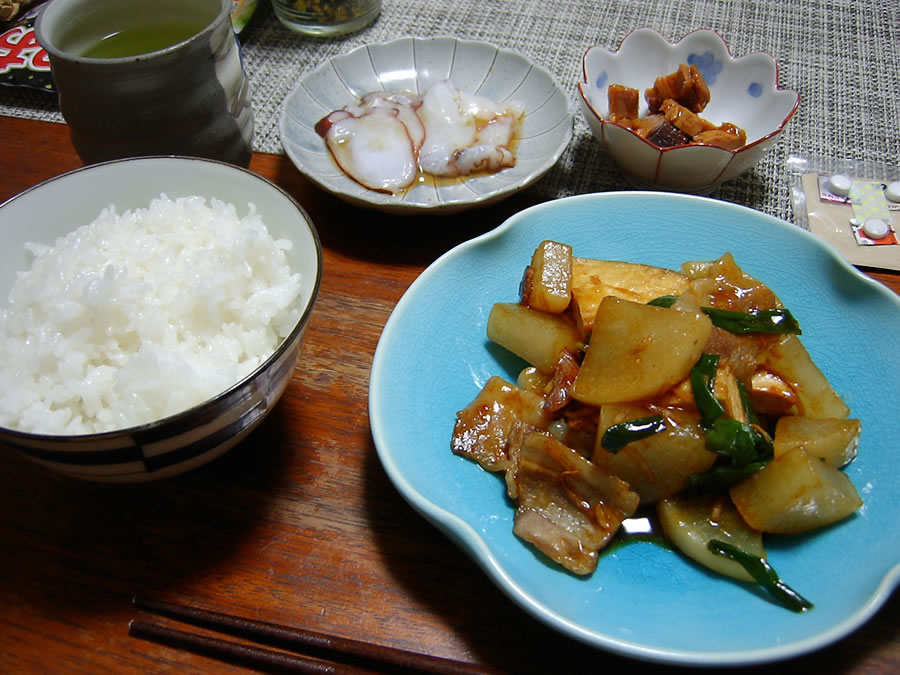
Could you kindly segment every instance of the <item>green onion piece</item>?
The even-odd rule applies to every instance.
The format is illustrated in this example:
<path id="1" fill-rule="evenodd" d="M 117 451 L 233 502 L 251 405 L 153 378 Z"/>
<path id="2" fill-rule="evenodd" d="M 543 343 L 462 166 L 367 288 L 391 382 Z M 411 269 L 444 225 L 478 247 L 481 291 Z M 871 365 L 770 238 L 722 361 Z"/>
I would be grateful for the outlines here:
<path id="1" fill-rule="evenodd" d="M 707 307 L 703 307 L 702 311 L 709 317 L 714 325 L 735 334 L 767 333 L 776 334 L 803 334 L 798 323 L 788 309 L 754 310 L 748 312 L 739 312 Z"/>
<path id="2" fill-rule="evenodd" d="M 753 556 L 735 547 L 719 540 L 713 539 L 708 542 L 708 549 L 712 552 L 739 563 L 753 578 L 784 606 L 796 612 L 802 612 L 812 609 L 813 605 L 781 580 L 776 572 L 766 559 Z"/>
<path id="3" fill-rule="evenodd" d="M 745 424 L 735 420 L 724 418 L 720 418 L 708 429 L 706 438 L 707 448 L 721 455 L 728 457 L 734 466 L 741 466 L 752 461 L 756 455 L 752 428 Z"/>
<path id="4" fill-rule="evenodd" d="M 757 310 L 742 312 L 709 307 L 700 308 L 711 320 L 715 326 L 736 334 L 768 333 L 773 334 L 803 334 L 799 324 L 789 310 L 785 309 Z M 654 299 L 646 304 L 660 307 L 669 308 L 676 302 L 678 296 L 666 295 Z"/>
<path id="5" fill-rule="evenodd" d="M 774 453 L 771 443 L 766 437 L 751 425 L 727 418 L 721 418 L 716 420 L 706 433 L 707 448 L 730 459 L 733 466 L 740 466 L 755 461 L 770 459 Z"/>
<path id="6" fill-rule="evenodd" d="M 667 295 L 665 296 L 661 296 L 652 300 L 647 303 L 649 305 L 667 308 L 671 307 L 677 300 L 677 296 L 671 295 Z"/>
<path id="7" fill-rule="evenodd" d="M 763 468 L 768 463 L 764 461 L 757 461 L 738 466 L 717 466 L 705 472 L 689 476 L 684 491 L 688 496 L 699 496 L 713 494 L 721 494 L 728 491 L 731 487 L 753 473 Z"/>
<path id="8" fill-rule="evenodd" d="M 724 408 L 714 394 L 713 389 L 720 355 L 704 353 L 692 369 L 690 373 L 690 378 L 694 399 L 701 416 L 701 423 L 704 428 L 709 428 L 724 412 Z"/>
<path id="9" fill-rule="evenodd" d="M 751 427 L 753 433 L 756 449 L 757 459 L 767 461 L 774 458 L 774 447 L 771 438 L 768 436 L 757 427 Z"/>
<path id="10" fill-rule="evenodd" d="M 631 420 L 610 426 L 603 435 L 601 439 L 601 446 L 605 449 L 614 453 L 629 443 L 646 438 L 663 431 L 667 428 L 664 418 L 660 414 Z"/>
<path id="11" fill-rule="evenodd" d="M 743 411 L 748 422 L 751 424 L 759 425 L 759 419 L 745 386 L 741 380 L 737 379 L 737 385 L 740 399 Z"/>

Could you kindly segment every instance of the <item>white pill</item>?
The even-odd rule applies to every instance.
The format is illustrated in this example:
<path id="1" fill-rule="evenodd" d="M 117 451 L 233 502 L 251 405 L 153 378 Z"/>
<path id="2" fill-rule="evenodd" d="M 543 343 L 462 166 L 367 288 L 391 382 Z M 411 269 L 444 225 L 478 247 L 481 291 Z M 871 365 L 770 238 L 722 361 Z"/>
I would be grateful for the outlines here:
<path id="1" fill-rule="evenodd" d="M 845 196 L 849 194 L 852 184 L 851 178 L 841 174 L 835 174 L 829 178 L 828 184 L 829 186 L 829 190 L 834 194 L 840 196 Z"/>
<path id="2" fill-rule="evenodd" d="M 887 199 L 893 202 L 900 202 L 900 181 L 896 181 L 887 185 L 885 191 L 885 195 Z"/>
<path id="3" fill-rule="evenodd" d="M 868 218 L 863 225 L 863 231 L 866 236 L 874 240 L 879 240 L 885 237 L 889 233 L 890 229 L 888 225 L 885 221 L 878 218 Z"/>

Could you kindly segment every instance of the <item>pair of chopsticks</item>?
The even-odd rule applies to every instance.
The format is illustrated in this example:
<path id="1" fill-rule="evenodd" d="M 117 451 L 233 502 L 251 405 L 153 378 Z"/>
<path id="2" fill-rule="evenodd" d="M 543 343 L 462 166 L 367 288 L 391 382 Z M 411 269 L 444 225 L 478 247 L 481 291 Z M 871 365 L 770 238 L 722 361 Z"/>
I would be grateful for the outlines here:
<path id="1" fill-rule="evenodd" d="M 132 598 L 132 605 L 137 609 L 184 623 L 246 640 L 254 645 L 181 630 L 157 623 L 135 619 L 129 622 L 129 635 L 233 664 L 266 672 L 341 673 L 379 672 L 406 673 L 444 673 L 449 675 L 491 672 L 484 668 L 470 664 L 302 629 L 235 616 L 201 608 L 160 601 L 137 595 Z"/>

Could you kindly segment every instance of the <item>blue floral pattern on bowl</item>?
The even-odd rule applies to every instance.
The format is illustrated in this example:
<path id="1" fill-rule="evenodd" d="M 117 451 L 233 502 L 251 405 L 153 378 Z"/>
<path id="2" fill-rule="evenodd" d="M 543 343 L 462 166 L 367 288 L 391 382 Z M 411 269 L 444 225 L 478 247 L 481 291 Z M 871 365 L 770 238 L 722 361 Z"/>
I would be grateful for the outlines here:
<path id="1" fill-rule="evenodd" d="M 594 134 L 630 181 L 640 186 L 682 192 L 707 193 L 750 169 L 774 143 L 800 105 L 797 92 L 778 88 L 777 62 L 769 55 L 759 51 L 742 57 L 732 57 L 723 39 L 713 30 L 696 30 L 676 43 L 670 43 L 657 32 L 646 27 L 629 33 L 616 52 L 595 45 L 587 49 L 583 58 L 583 81 L 578 84 L 580 107 Z M 747 132 L 747 145 L 734 151 L 700 144 L 659 148 L 626 128 L 608 121 L 607 89 L 610 84 L 621 84 L 643 91 L 651 86 L 657 77 L 673 72 L 682 63 L 696 66 L 710 87 L 711 101 L 701 116 L 716 124 L 731 122 Z M 641 100 L 640 115 L 648 114 L 647 103 Z"/>
<path id="2" fill-rule="evenodd" d="M 723 63 L 719 60 L 717 60 L 712 52 L 707 51 L 701 54 L 691 53 L 687 59 L 687 64 L 696 66 L 706 81 L 708 85 L 715 85 L 718 75 L 723 71 Z"/>

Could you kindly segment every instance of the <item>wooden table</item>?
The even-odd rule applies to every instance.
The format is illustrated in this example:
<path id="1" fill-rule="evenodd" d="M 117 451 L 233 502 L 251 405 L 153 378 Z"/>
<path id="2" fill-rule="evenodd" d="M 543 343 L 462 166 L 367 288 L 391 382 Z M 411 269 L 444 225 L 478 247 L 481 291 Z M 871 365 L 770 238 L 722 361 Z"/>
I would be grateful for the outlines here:
<path id="1" fill-rule="evenodd" d="M 490 229 L 530 203 L 527 195 L 465 214 L 448 229 L 361 211 L 317 191 L 284 156 L 255 155 L 250 168 L 284 187 L 306 207 L 319 230 L 324 250 L 324 276 L 298 367 L 282 399 L 267 421 L 244 443 L 214 463 L 187 475 L 148 485 L 112 486 L 84 483 L 53 475 L 7 451 L 0 454 L 0 672 L 73 672 L 228 672 L 234 667 L 128 636 L 128 620 L 141 616 L 129 604 L 137 591 L 173 601 L 211 606 L 223 611 L 489 666 L 505 672 L 549 672 L 572 668 L 641 670 L 655 668 L 575 643 L 531 618 L 502 594 L 469 558 L 407 505 L 390 483 L 377 458 L 367 416 L 367 379 L 378 337 L 394 305 L 417 275 L 448 247 Z M 43 180 L 82 165 L 69 143 L 66 126 L 1 117 L 0 202 Z M 790 664 L 804 672 L 886 673 L 900 670 L 900 599 L 895 595 L 871 621 L 841 642 Z M 900 275 L 871 271 L 871 275 L 900 293 Z"/>

